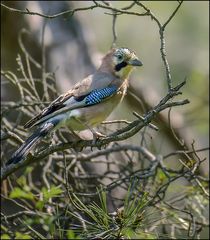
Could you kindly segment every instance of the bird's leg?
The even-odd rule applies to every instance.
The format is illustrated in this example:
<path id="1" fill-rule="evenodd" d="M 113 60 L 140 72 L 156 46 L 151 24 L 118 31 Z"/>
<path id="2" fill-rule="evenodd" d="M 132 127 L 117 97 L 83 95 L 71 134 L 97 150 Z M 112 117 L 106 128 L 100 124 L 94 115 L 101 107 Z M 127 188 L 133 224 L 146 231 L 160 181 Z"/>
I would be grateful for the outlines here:
<path id="1" fill-rule="evenodd" d="M 96 142 L 99 138 L 104 138 L 107 136 L 99 132 L 94 130 L 94 129 L 89 127 L 89 129 L 93 135 L 93 142 L 94 146 Z"/>
<path id="2" fill-rule="evenodd" d="M 79 141 L 83 139 L 77 134 L 75 132 L 69 125 L 68 128 L 68 129 L 75 138 L 78 142 Z"/>
<path id="3" fill-rule="evenodd" d="M 78 141 L 82 140 L 79 135 L 78 135 L 68 126 L 67 126 L 63 129 L 66 131 L 58 131 L 58 134 L 59 136 L 62 140 L 63 141 L 65 142 L 67 140 L 73 142 L 80 142 Z"/>
<path id="4" fill-rule="evenodd" d="M 86 124 L 87 127 L 91 132 L 93 136 L 92 144 L 91 148 L 91 152 L 93 148 L 96 144 L 97 140 L 101 139 L 99 138 L 104 138 L 107 136 L 99 132 L 94 130 L 94 129 L 90 127 Z M 97 148 L 100 149 L 100 147 Z"/>
<path id="5" fill-rule="evenodd" d="M 100 138 L 104 138 L 107 136 L 101 133 L 96 131 L 91 127 L 89 125 L 87 122 L 82 122 L 80 119 L 76 118 L 77 121 L 88 129 L 90 130 L 93 135 L 93 139 L 92 144 L 95 145 L 98 139 Z"/>

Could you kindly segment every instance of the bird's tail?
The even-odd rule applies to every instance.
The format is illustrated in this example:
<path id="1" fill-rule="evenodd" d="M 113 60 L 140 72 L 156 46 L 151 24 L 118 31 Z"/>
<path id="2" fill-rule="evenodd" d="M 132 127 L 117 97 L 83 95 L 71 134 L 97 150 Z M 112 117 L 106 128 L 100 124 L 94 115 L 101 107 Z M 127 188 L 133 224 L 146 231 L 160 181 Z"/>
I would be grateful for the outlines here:
<path id="1" fill-rule="evenodd" d="M 48 134 L 57 124 L 47 123 L 45 123 L 45 124 L 41 126 L 25 141 L 21 146 L 12 156 L 6 163 L 6 165 L 15 164 L 22 160 L 28 153 L 31 149 L 37 142 Z"/>

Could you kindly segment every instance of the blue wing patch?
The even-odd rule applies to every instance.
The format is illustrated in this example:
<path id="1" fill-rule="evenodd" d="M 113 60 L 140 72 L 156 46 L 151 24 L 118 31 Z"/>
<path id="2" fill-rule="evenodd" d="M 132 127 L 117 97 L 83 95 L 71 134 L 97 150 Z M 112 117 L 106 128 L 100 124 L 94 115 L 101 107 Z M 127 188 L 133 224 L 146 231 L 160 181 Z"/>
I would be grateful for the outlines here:
<path id="1" fill-rule="evenodd" d="M 111 87 L 107 87 L 102 89 L 98 89 L 93 91 L 86 97 L 85 102 L 87 106 L 90 105 L 98 104 L 99 103 L 106 98 L 112 95 L 117 92 L 117 87 L 115 86 L 109 86 Z"/>

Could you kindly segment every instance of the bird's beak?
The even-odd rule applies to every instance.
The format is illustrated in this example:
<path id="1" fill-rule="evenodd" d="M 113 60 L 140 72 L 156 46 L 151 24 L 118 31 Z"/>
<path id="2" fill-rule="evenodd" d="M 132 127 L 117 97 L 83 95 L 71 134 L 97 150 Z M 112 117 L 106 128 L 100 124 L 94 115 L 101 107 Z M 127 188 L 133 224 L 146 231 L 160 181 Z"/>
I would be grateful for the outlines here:
<path id="1" fill-rule="evenodd" d="M 133 58 L 129 60 L 128 63 L 129 65 L 136 66 L 142 66 L 143 65 L 141 61 L 137 58 Z"/>

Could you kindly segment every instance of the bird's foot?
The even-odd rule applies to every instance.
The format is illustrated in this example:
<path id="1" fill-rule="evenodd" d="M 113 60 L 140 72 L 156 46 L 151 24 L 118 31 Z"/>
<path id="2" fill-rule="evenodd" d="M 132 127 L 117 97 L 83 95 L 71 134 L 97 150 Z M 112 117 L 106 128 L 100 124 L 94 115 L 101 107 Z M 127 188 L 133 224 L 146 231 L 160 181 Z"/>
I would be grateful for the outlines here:
<path id="1" fill-rule="evenodd" d="M 91 131 L 93 135 L 93 137 L 91 149 L 92 151 L 93 145 L 94 147 L 99 139 L 107 137 L 107 136 L 103 134 L 92 129 L 92 131 Z"/>
<path id="2" fill-rule="evenodd" d="M 94 131 L 93 136 L 94 137 L 100 139 L 98 138 L 103 138 L 108 137 L 106 135 L 96 131 Z"/>

